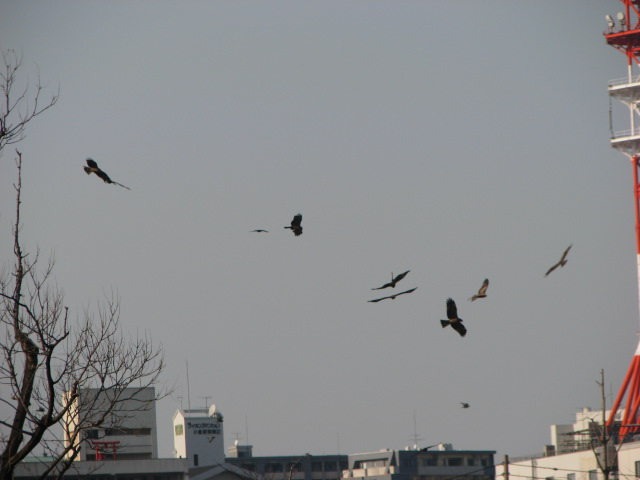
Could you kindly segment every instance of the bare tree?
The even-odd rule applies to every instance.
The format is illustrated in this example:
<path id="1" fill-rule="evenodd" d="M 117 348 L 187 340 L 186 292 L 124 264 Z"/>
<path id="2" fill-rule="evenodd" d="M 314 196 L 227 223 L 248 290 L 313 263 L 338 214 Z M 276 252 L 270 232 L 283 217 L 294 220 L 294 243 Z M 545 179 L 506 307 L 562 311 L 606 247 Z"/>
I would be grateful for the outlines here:
<path id="1" fill-rule="evenodd" d="M 16 193 L 15 220 L 12 225 L 12 265 L 0 272 L 0 416 L 0 480 L 12 479 L 16 466 L 39 445 L 44 447 L 50 454 L 41 478 L 60 478 L 72 465 L 82 448 L 88 448 L 88 431 L 102 427 L 117 429 L 138 412 L 149 409 L 151 403 L 168 392 L 153 393 L 151 398 L 147 395 L 149 388 L 157 383 L 164 368 L 163 352 L 146 335 L 130 337 L 122 333 L 119 321 L 120 310 L 117 295 L 111 294 L 93 315 L 87 308 L 73 319 L 64 302 L 64 295 L 53 279 L 54 262 L 52 258 L 42 266 L 38 251 L 32 254 L 25 251 L 21 238 L 22 170 L 22 153 L 16 150 L 17 179 L 13 185 Z M 0 148 L 23 137 L 25 124 L 55 103 L 55 97 L 47 107 L 32 107 L 22 114 L 13 126 L 7 123 L 7 112 L 2 112 Z M 27 93 L 22 93 L 16 102 L 11 101 L 9 93 L 19 62 L 9 69 L 12 75 L 2 77 L 8 113 L 19 111 Z M 36 97 L 41 93 L 38 87 Z"/>
<path id="2" fill-rule="evenodd" d="M 16 94 L 14 89 L 18 88 L 18 73 L 22 65 L 22 56 L 17 54 L 14 50 L 2 50 L 3 69 L 0 73 L 0 90 L 2 95 L 0 109 L 0 155 L 5 146 L 17 143 L 25 137 L 25 129 L 28 123 L 37 116 L 55 105 L 59 97 L 59 92 L 52 94 L 49 100 L 43 104 L 42 99 L 44 87 L 40 81 L 39 75 L 36 76 L 35 88 L 31 89 L 28 82 Z"/>

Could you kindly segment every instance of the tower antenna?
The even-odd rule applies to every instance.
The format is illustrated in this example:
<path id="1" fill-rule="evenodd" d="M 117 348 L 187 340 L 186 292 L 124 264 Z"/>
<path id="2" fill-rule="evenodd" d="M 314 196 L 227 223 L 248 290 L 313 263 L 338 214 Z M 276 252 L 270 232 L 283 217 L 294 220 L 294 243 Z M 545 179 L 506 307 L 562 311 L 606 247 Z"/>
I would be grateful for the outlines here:
<path id="1" fill-rule="evenodd" d="M 619 24 L 617 28 L 611 15 L 606 16 L 608 27 L 604 34 L 606 43 L 626 55 L 627 61 L 627 74 L 626 78 L 609 82 L 608 88 L 610 97 L 619 100 L 627 107 L 629 116 L 629 131 L 619 133 L 613 132 L 611 136 L 611 146 L 630 158 L 633 170 L 633 174 L 636 232 L 636 245 L 638 276 L 638 287 L 640 291 L 640 130 L 637 126 L 639 122 L 637 105 L 640 101 L 640 77 L 633 75 L 633 66 L 640 67 L 640 14 L 636 0 L 620 0 L 625 10 L 616 14 Z M 620 443 L 628 435 L 639 430 L 640 417 L 638 413 L 640 408 L 640 343 L 639 343 L 624 380 L 606 422 L 607 427 L 611 427 L 614 423 L 618 409 L 626 394 L 626 403 L 619 433 Z"/>

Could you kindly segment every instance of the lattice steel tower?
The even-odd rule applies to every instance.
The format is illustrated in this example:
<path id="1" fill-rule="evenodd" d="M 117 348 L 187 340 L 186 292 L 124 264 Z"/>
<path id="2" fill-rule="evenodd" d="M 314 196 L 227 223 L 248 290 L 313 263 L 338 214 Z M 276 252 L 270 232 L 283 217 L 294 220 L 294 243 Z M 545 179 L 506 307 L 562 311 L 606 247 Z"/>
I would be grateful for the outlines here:
<path id="1" fill-rule="evenodd" d="M 630 158 L 633 170 L 634 199 L 636 224 L 636 242 L 638 273 L 638 286 L 640 290 L 640 186 L 639 182 L 640 156 L 640 73 L 633 74 L 640 68 L 640 0 L 620 0 L 623 5 L 623 11 L 617 13 L 615 21 L 612 16 L 607 15 L 608 28 L 604 35 L 606 42 L 624 54 L 627 59 L 627 77 L 610 82 L 608 88 L 610 97 L 620 101 L 629 109 L 629 127 L 627 131 L 612 133 L 611 146 Z M 626 435 L 640 430 L 640 418 L 638 414 L 640 407 L 640 343 L 639 343 L 626 375 L 607 420 L 607 426 L 613 426 L 617 410 L 627 395 L 619 434 L 621 442 Z"/>

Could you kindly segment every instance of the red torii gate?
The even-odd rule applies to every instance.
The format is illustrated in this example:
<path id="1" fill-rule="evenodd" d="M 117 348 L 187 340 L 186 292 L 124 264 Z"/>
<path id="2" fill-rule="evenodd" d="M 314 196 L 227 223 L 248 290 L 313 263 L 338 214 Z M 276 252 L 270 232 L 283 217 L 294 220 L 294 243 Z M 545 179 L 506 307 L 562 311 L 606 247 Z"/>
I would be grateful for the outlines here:
<path id="1" fill-rule="evenodd" d="M 104 460 L 105 458 L 104 454 L 110 447 L 112 451 L 112 459 L 114 460 L 118 459 L 116 454 L 120 441 L 92 441 L 91 444 L 92 448 L 95 450 L 96 460 Z"/>

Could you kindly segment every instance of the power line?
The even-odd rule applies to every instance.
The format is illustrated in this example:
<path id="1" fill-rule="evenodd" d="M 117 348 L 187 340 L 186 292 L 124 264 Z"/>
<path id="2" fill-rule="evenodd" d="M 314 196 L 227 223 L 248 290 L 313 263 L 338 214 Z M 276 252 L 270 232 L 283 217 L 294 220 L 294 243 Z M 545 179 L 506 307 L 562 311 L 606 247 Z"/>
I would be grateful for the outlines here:
<path id="1" fill-rule="evenodd" d="M 481 471 L 485 471 L 490 468 L 495 467 L 495 465 L 493 466 L 486 466 L 470 472 L 466 472 L 465 474 L 449 477 L 445 477 L 445 480 L 454 480 L 459 478 L 463 478 L 474 474 Z M 492 475 L 487 475 L 490 476 Z"/>

